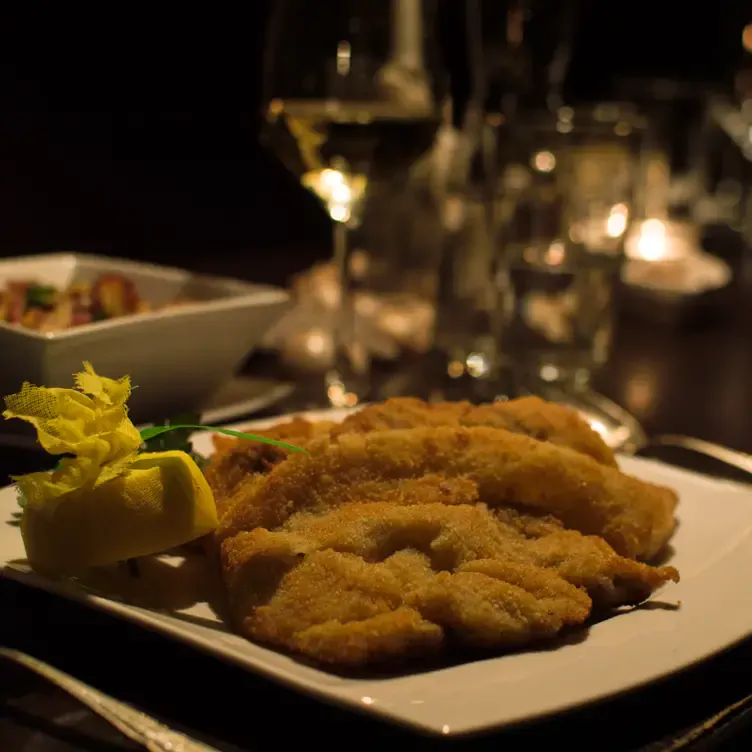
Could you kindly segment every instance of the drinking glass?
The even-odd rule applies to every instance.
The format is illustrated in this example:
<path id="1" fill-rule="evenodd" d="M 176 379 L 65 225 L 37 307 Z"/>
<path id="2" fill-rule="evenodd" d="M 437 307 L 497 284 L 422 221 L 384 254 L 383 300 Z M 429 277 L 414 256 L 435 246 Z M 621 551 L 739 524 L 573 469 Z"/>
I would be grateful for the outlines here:
<path id="1" fill-rule="evenodd" d="M 439 121 L 444 82 L 437 45 L 435 0 L 331 0 L 322 3 L 311 0 L 277 0 L 272 7 L 264 64 L 264 106 L 263 144 L 318 198 L 333 222 L 333 258 L 339 284 L 336 314 L 332 318 L 332 357 L 322 378 L 325 401 L 335 406 L 356 404 L 369 394 L 370 355 L 358 331 L 359 319 L 353 306 L 353 233 L 360 228 L 370 196 L 393 193 L 399 195 L 420 157 L 431 147 Z"/>
<path id="2" fill-rule="evenodd" d="M 509 280 L 505 303 L 496 314 L 502 318 L 500 346 L 504 359 L 523 381 L 550 383 L 577 389 L 587 387 L 592 373 L 607 362 L 611 347 L 614 316 L 614 295 L 624 254 L 624 239 L 636 214 L 641 214 L 636 188 L 642 171 L 640 145 L 644 124 L 638 113 L 624 105 L 609 104 L 580 109 L 562 107 L 553 112 L 520 112 L 499 130 L 500 171 L 497 204 L 499 234 L 497 242 Z"/>
<path id="3" fill-rule="evenodd" d="M 517 113 L 539 106 L 548 109 L 561 103 L 568 70 L 578 5 L 576 0 L 563 0 L 555 7 L 538 0 L 505 0 L 490 2 L 465 2 L 465 57 L 469 82 L 463 108 L 464 116 L 453 134 L 456 145 L 453 172 L 445 190 L 443 250 L 439 267 L 436 322 L 431 361 L 424 369 L 424 390 L 437 398 L 466 399 L 477 402 L 516 393 L 515 380 L 504 365 L 499 346 L 506 327 L 505 314 L 511 302 L 509 275 L 497 248 L 496 232 L 505 192 L 497 190 L 500 154 L 508 160 L 518 145 L 511 140 L 523 135 L 519 150 L 527 149 L 525 129 L 516 127 Z"/>

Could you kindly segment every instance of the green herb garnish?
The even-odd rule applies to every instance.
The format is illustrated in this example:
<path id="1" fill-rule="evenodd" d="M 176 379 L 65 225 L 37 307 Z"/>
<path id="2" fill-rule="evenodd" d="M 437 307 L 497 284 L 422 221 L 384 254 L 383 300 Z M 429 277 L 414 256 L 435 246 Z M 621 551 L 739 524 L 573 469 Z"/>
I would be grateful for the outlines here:
<path id="1" fill-rule="evenodd" d="M 142 451 L 152 452 L 169 451 L 183 451 L 192 455 L 192 446 L 190 439 L 193 429 L 180 427 L 200 422 L 200 415 L 191 413 L 180 415 L 164 420 L 158 428 L 170 429 L 150 437 L 143 434 L 151 428 L 140 432 L 144 443 Z"/>
<path id="2" fill-rule="evenodd" d="M 200 418 L 199 414 L 188 413 L 165 420 L 159 428 L 170 428 L 170 430 L 154 435 L 150 438 L 146 438 L 141 451 L 150 452 L 175 451 L 182 451 L 188 454 L 201 469 L 208 463 L 206 459 L 194 451 L 189 437 L 195 432 L 192 428 L 180 427 L 192 424 L 199 424 Z M 141 432 L 143 439 L 144 431 Z"/>
<path id="3" fill-rule="evenodd" d="M 164 433 L 176 430 L 187 429 L 192 432 L 199 431 L 209 431 L 238 438 L 265 443 L 287 449 L 291 451 L 303 453 L 309 453 L 305 449 L 276 440 L 254 434 L 246 433 L 218 427 L 194 424 L 181 424 L 175 425 L 155 426 L 141 430 L 141 438 L 146 442 Z"/>
<path id="4" fill-rule="evenodd" d="M 188 414 L 164 421 L 164 425 L 145 428 L 140 433 L 144 442 L 142 451 L 154 452 L 165 451 L 183 451 L 190 455 L 196 464 L 202 469 L 211 461 L 193 451 L 190 436 L 197 431 L 211 431 L 234 437 L 275 445 L 295 452 L 308 453 L 303 449 L 293 445 L 253 434 L 235 431 L 218 427 L 202 425 L 198 422 L 200 417 L 194 414 Z"/>

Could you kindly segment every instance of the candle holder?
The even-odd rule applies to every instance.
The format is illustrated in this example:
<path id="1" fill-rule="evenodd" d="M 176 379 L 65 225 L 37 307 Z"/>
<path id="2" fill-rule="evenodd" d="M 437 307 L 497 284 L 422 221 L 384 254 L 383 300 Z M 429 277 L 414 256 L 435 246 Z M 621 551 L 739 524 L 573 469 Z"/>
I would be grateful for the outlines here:
<path id="1" fill-rule="evenodd" d="M 704 251 L 699 241 L 698 227 L 689 223 L 665 219 L 651 218 L 634 225 L 625 242 L 625 262 L 621 271 L 620 301 L 625 312 L 655 321 L 676 325 L 697 320 L 698 315 L 708 316 L 722 312 L 730 299 L 729 290 L 733 275 L 730 266 L 724 261 Z"/>

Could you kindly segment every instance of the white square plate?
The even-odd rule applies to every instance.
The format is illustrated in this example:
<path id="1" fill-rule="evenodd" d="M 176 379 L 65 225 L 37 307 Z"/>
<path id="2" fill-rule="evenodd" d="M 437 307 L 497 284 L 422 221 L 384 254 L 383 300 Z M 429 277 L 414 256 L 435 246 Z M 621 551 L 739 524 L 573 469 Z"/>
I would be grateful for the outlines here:
<path id="1" fill-rule="evenodd" d="M 227 631 L 207 603 L 201 602 L 181 611 L 167 612 L 142 608 L 89 594 L 72 584 L 54 583 L 40 578 L 22 564 L 7 564 L 2 574 L 32 586 L 50 590 L 156 630 L 325 701 L 336 703 L 426 732 L 452 736 L 494 728 L 564 710 L 604 698 L 666 676 L 726 648 L 752 634 L 752 597 L 748 583 L 752 569 L 752 488 L 711 479 L 648 460 L 623 457 L 622 469 L 646 480 L 674 487 L 680 493 L 679 528 L 672 542 L 675 551 L 670 562 L 680 570 L 682 583 L 668 586 L 652 598 L 656 603 L 680 604 L 679 608 L 639 608 L 593 625 L 584 639 L 552 649 L 517 653 L 424 672 L 386 678 L 345 678 L 304 665 L 288 656 L 254 644 Z M 0 490 L 0 565 L 24 558 L 24 549 L 13 517 L 18 511 L 13 488 Z M 199 452 L 211 453 L 211 437 L 203 433 L 193 442 Z M 273 421 L 245 424 L 241 428 L 261 428 Z M 313 417 L 338 417 L 330 413 L 317 413 Z"/>

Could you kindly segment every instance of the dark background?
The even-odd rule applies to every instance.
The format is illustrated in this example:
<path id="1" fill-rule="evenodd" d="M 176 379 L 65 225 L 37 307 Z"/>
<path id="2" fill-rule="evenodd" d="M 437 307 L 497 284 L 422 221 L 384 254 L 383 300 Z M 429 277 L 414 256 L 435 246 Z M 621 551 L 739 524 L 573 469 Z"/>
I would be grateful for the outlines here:
<path id="1" fill-rule="evenodd" d="M 257 144 L 261 48 L 269 1 L 236 7 L 200 5 L 192 12 L 183 3 L 170 12 L 121 4 L 102 4 L 81 14 L 71 4 L 39 5 L 5 1 L 0 12 L 0 255 L 56 250 L 82 250 L 178 264 L 203 271 L 240 273 L 260 281 L 279 282 L 328 252 L 329 223 L 314 201 Z M 729 85 L 742 51 L 740 37 L 747 3 L 736 0 L 693 4 L 664 0 L 623 2 L 583 1 L 571 74 L 574 95 L 590 99 L 609 96 L 618 77 L 658 76 Z M 274 251 L 275 264 L 268 264 L 267 251 Z"/>

